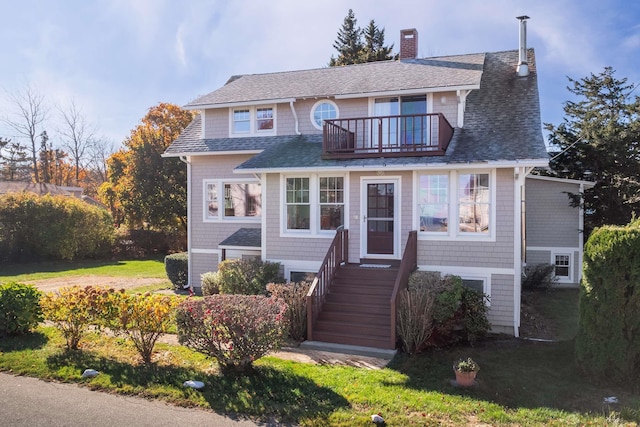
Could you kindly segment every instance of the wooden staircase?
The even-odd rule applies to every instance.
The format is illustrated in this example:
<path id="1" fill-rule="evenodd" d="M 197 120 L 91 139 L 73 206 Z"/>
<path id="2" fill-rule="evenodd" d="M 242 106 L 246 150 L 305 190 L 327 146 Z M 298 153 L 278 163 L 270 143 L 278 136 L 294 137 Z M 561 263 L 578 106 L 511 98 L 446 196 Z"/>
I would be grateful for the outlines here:
<path id="1" fill-rule="evenodd" d="M 396 278 L 398 274 L 398 267 L 394 266 L 387 268 L 375 268 L 361 267 L 357 264 L 344 264 L 336 267 L 334 278 L 321 310 L 313 326 L 313 340 L 323 342 L 354 345 L 387 349 L 394 348 L 390 345 L 391 311 L 391 299 Z"/>

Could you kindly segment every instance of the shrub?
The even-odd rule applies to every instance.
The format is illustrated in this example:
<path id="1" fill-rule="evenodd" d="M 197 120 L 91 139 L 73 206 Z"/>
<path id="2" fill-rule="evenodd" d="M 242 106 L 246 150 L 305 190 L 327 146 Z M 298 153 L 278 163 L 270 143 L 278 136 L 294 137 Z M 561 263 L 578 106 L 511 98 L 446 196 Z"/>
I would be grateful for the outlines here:
<path id="1" fill-rule="evenodd" d="M 443 279 L 438 272 L 423 272 L 417 271 L 410 276 L 408 288 L 401 297 L 400 303 L 397 310 L 398 328 L 398 334 L 405 351 L 412 353 L 418 352 L 428 345 L 447 346 L 463 341 L 472 344 L 480 338 L 486 335 L 490 329 L 490 324 L 487 318 L 488 308 L 486 304 L 487 296 L 464 285 L 460 276 L 447 275 Z"/>
<path id="2" fill-rule="evenodd" d="M 180 343 L 217 360 L 223 372 L 235 371 L 242 372 L 250 368 L 253 362 L 270 351 L 277 350 L 280 346 L 287 328 L 285 315 L 287 306 L 283 301 L 274 297 L 247 295 L 215 295 L 197 299 L 189 298 L 178 306 L 176 318 Z"/>
<path id="3" fill-rule="evenodd" d="M 259 259 L 241 260 L 243 259 L 236 259 L 232 260 L 225 260 L 218 265 L 219 292 L 223 294 L 266 295 L 266 285 L 269 283 L 283 283 L 284 279 L 280 275 L 280 263 L 264 262 Z"/>
<path id="4" fill-rule="evenodd" d="M 219 285 L 218 281 L 219 281 L 217 272 L 208 272 L 201 275 L 201 280 L 202 292 L 204 296 L 210 295 L 214 295 L 220 293 L 219 289 Z"/>
<path id="5" fill-rule="evenodd" d="M 75 286 L 62 288 L 54 293 L 45 294 L 41 299 L 42 310 L 45 318 L 54 322 L 56 326 L 62 333 L 66 340 L 67 349 L 77 349 L 83 335 L 91 324 L 107 325 L 116 316 L 117 308 L 114 302 L 117 297 L 115 289 L 109 288 L 88 286 L 84 287 Z M 119 291 L 124 294 L 124 289 Z"/>
<path id="6" fill-rule="evenodd" d="M 188 278 L 189 274 L 188 267 L 188 252 L 182 252 L 168 255 L 164 259 L 166 273 L 174 288 L 178 290 L 185 288 L 188 284 Z"/>
<path id="7" fill-rule="evenodd" d="M 47 259 L 53 260 L 101 257 L 109 254 L 114 240 L 113 220 L 111 214 L 104 209 L 90 205 L 76 198 L 50 195 L 40 196 L 33 193 L 13 193 L 0 196 L 0 260 L 25 262 Z"/>
<path id="8" fill-rule="evenodd" d="M 555 266 L 551 264 L 537 264 L 535 265 L 527 266 L 523 269 L 522 280 L 521 282 L 523 290 L 531 291 L 540 290 L 548 290 L 556 284 L 558 280 L 555 274 Z"/>
<path id="9" fill-rule="evenodd" d="M 126 335 L 133 343 L 145 364 L 151 364 L 152 355 L 155 344 L 160 336 L 167 331 L 173 319 L 174 311 L 178 300 L 174 297 L 149 293 L 132 295 L 121 293 L 116 300 L 117 312 L 112 326 L 116 332 Z"/>
<path id="10" fill-rule="evenodd" d="M 576 341 L 576 358 L 580 368 L 591 376 L 609 379 L 621 383 L 633 383 L 640 375 L 640 294 L 640 220 L 636 220 L 625 226 L 607 226 L 594 230 L 585 244 L 583 274 L 579 304 L 579 326 Z"/>
<path id="11" fill-rule="evenodd" d="M 31 285 L 9 282 L 10 283 L 0 284 L 0 336 L 25 334 L 38 325 L 43 319 L 41 308 L 39 302 L 41 296 L 41 292 Z"/>
<path id="12" fill-rule="evenodd" d="M 425 346 L 432 333 L 434 320 L 433 320 L 435 296 L 432 288 L 424 286 L 416 286 L 415 284 L 402 291 L 397 311 L 397 331 L 404 351 L 410 354 L 414 354 Z"/>
<path id="13" fill-rule="evenodd" d="M 284 284 L 272 283 L 267 284 L 267 290 L 271 295 L 284 301 L 287 305 L 286 316 L 289 326 L 289 336 L 293 339 L 299 342 L 304 341 L 307 336 L 307 321 L 306 296 L 311 286 L 311 282 L 303 281 Z"/>
<path id="14" fill-rule="evenodd" d="M 142 258 L 160 254 L 164 254 L 183 251 L 186 249 L 186 233 L 184 229 L 168 230 L 130 229 L 122 227 L 117 230 L 116 242 L 113 251 L 115 256 L 130 258 Z"/>

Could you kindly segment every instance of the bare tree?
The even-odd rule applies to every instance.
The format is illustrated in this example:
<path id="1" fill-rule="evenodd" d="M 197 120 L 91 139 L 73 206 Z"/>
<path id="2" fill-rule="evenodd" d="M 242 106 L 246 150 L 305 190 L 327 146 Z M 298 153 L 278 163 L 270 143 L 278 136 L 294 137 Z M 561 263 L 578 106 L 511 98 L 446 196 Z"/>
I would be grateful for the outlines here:
<path id="1" fill-rule="evenodd" d="M 0 119 L 20 135 L 26 137 L 31 142 L 31 157 L 33 172 L 36 182 L 39 182 L 38 165 L 38 157 L 37 138 L 42 132 L 39 128 L 47 118 L 48 114 L 48 108 L 45 102 L 44 96 L 29 84 L 23 92 L 13 93 L 8 93 L 9 100 L 15 105 L 15 111 L 13 116 L 5 116 Z"/>
<path id="2" fill-rule="evenodd" d="M 83 168 L 87 165 L 82 162 L 91 162 L 92 150 L 92 146 L 96 144 L 95 129 L 88 125 L 81 111 L 77 106 L 73 99 L 67 108 L 60 108 L 65 127 L 59 131 L 62 136 L 64 141 L 62 144 L 75 168 L 75 184 L 79 186 L 81 168 Z"/>

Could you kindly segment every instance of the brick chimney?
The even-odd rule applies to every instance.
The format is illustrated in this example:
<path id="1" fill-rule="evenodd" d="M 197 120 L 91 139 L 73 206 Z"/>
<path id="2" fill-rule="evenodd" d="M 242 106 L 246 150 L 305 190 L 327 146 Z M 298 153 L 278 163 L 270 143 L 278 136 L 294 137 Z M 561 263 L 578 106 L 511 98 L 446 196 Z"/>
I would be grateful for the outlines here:
<path id="1" fill-rule="evenodd" d="M 413 29 L 407 29 L 401 30 L 400 41 L 400 60 L 407 59 L 414 59 L 417 57 L 418 41 L 418 35 L 417 31 L 414 27 Z"/>

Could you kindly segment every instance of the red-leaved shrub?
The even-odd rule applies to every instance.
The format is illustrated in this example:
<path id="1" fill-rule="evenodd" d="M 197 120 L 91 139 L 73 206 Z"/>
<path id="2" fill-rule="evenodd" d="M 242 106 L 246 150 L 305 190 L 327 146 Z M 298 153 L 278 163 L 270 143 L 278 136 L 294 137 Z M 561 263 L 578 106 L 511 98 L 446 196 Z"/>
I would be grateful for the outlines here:
<path id="1" fill-rule="evenodd" d="M 176 316 L 179 342 L 184 345 L 217 360 L 223 372 L 233 371 L 242 372 L 250 368 L 253 362 L 271 351 L 279 349 L 287 332 L 286 310 L 288 306 L 281 299 L 256 295 L 213 295 L 198 299 L 188 299 L 179 305 Z"/>

